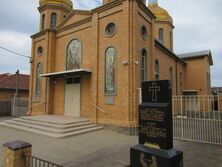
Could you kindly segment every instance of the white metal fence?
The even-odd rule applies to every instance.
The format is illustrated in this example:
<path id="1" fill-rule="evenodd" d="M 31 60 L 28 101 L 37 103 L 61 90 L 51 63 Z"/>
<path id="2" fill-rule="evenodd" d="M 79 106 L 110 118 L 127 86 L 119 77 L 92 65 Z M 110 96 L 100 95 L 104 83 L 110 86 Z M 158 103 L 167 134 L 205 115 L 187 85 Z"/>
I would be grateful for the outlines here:
<path id="1" fill-rule="evenodd" d="M 173 130 L 175 139 L 179 139 L 193 141 L 208 143 L 218 144 L 222 144 L 222 96 L 214 96 L 208 95 L 210 96 L 173 96 Z"/>
<path id="2" fill-rule="evenodd" d="M 222 95 L 218 95 L 192 96 L 188 96 L 182 95 L 184 96 L 173 96 L 172 100 L 173 104 L 173 129 L 174 139 L 178 139 L 190 141 L 202 142 L 207 143 L 218 144 L 222 145 Z M 139 105 L 142 101 L 141 96 L 141 90 L 142 89 L 138 88 L 138 101 Z"/>

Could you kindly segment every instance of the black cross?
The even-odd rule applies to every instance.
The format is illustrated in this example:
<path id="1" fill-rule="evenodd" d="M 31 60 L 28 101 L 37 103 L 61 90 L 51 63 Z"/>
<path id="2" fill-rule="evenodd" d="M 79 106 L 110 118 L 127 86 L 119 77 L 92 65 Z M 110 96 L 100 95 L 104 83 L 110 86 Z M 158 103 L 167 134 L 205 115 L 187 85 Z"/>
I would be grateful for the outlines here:
<path id="1" fill-rule="evenodd" d="M 149 92 L 152 92 L 152 101 L 157 101 L 158 100 L 157 97 L 157 91 L 158 93 L 160 91 L 160 87 L 156 85 L 158 84 L 154 82 L 152 83 L 152 87 L 149 87 Z"/>

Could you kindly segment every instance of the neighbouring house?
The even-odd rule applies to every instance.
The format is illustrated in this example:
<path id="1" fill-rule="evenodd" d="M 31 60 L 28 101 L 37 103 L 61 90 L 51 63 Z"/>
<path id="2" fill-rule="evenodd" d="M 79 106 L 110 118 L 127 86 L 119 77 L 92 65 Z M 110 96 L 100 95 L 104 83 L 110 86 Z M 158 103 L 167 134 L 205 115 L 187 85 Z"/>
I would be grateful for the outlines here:
<path id="1" fill-rule="evenodd" d="M 12 97 L 14 97 L 14 96 L 16 92 L 16 83 L 18 80 L 18 97 L 28 97 L 29 95 L 29 75 L 22 74 L 18 74 L 18 76 L 17 78 L 17 74 L 14 74 L 7 73 L 3 74 L 0 74 L 0 101 L 11 101 Z"/>

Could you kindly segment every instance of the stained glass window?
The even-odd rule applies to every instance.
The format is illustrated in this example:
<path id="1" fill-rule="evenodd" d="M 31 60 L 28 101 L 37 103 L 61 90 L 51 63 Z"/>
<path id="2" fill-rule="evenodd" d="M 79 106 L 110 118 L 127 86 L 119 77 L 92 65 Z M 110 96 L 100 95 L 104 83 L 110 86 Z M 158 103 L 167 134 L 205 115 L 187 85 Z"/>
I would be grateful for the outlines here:
<path id="1" fill-rule="evenodd" d="M 147 53 L 146 49 L 144 49 L 142 50 L 141 61 L 141 81 L 146 81 L 147 77 Z"/>
<path id="2" fill-rule="evenodd" d="M 82 45 L 80 41 L 75 39 L 76 40 L 72 40 L 69 44 L 67 48 L 66 66 L 66 70 L 70 70 L 79 69 L 81 68 L 81 64 L 82 50 Z"/>
<path id="3" fill-rule="evenodd" d="M 40 75 L 42 74 L 42 64 L 40 63 L 38 63 L 36 67 L 36 95 L 39 95 L 37 96 L 41 95 L 41 79 Z"/>
<path id="4" fill-rule="evenodd" d="M 116 93 L 116 52 L 115 48 L 111 47 L 110 47 L 106 50 L 105 55 L 105 94 L 108 95 L 115 95 Z"/>

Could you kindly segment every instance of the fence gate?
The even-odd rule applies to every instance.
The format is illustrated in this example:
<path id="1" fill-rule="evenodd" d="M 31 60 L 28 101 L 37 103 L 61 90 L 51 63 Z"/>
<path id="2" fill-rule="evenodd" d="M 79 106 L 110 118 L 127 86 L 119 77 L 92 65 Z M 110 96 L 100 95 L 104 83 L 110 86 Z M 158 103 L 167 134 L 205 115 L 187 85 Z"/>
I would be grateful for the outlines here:
<path id="1" fill-rule="evenodd" d="M 222 96 L 215 96 L 173 96 L 173 122 L 174 138 L 177 139 L 192 141 L 217 144 L 222 144 Z"/>

